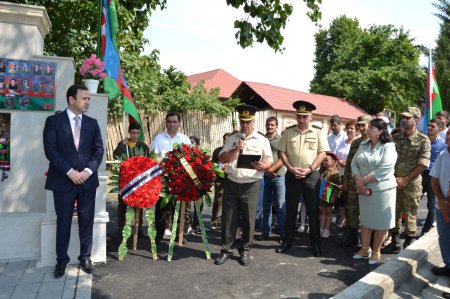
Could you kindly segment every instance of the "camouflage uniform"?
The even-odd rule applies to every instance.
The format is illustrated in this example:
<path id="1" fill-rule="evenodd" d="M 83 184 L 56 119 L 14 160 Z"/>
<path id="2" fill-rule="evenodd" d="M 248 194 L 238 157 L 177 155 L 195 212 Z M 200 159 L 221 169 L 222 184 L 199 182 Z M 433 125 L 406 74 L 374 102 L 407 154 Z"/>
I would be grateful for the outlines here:
<path id="1" fill-rule="evenodd" d="M 364 140 L 360 137 L 352 141 L 348 156 L 347 157 L 345 169 L 343 179 L 343 183 L 348 185 L 348 196 L 345 203 L 346 207 L 346 212 L 347 224 L 349 228 L 358 229 L 359 227 L 359 195 L 356 189 L 356 184 L 352 176 L 351 167 L 351 162 L 358 149 L 360 144 Z"/>
<path id="2" fill-rule="evenodd" d="M 428 166 L 430 162 L 430 153 L 431 145 L 428 136 L 416 130 L 411 136 L 405 137 L 404 132 L 393 135 L 393 140 L 396 145 L 396 149 L 398 154 L 398 158 L 395 167 L 395 177 L 404 177 L 411 173 L 418 165 Z M 405 232 L 407 236 L 411 237 L 415 236 L 416 230 L 416 225 L 417 211 L 422 191 L 422 176 L 420 175 L 410 181 L 404 189 L 397 189 L 396 216 L 396 227 L 391 230 L 392 233 L 398 233 L 402 223 L 402 214 L 407 214 L 407 219 L 405 228 Z"/>

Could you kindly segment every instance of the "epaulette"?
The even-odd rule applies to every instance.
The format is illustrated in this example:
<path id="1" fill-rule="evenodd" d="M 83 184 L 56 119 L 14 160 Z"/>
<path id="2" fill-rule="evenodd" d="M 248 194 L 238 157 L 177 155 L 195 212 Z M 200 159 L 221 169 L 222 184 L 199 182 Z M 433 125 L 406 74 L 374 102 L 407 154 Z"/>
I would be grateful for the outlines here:
<path id="1" fill-rule="evenodd" d="M 293 124 L 295 125 L 292 125 L 286 128 L 285 130 L 288 129 L 293 128 L 297 126 L 297 124 Z M 284 131 L 283 130 L 283 132 L 284 132 Z"/>
<path id="2" fill-rule="evenodd" d="M 313 123 L 312 127 L 318 129 L 322 130 L 323 128 L 324 127 L 314 124 Z"/>
<path id="3" fill-rule="evenodd" d="M 418 136 L 422 137 L 423 138 L 428 138 L 429 140 L 429 137 L 425 134 L 419 131 L 418 132 Z"/>

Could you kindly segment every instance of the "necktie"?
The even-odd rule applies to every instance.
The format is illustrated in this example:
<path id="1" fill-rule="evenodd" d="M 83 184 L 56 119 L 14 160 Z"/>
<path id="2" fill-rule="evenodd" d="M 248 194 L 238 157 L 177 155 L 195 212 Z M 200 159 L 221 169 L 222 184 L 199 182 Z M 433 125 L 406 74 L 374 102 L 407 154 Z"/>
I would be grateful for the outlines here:
<path id="1" fill-rule="evenodd" d="M 80 139 L 81 123 L 81 118 L 79 116 L 75 116 L 74 119 L 75 119 L 74 134 L 73 132 L 74 138 L 74 143 L 77 149 L 78 149 Z"/>

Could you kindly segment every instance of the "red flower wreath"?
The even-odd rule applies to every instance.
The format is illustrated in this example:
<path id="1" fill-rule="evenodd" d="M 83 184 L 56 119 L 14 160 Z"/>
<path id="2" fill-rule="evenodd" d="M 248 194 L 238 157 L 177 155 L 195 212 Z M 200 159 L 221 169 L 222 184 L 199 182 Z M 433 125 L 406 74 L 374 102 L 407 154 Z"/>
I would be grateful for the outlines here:
<path id="1" fill-rule="evenodd" d="M 204 151 L 197 147 L 192 147 L 188 145 L 176 145 L 172 152 L 167 153 L 161 164 L 163 169 L 163 176 L 162 180 L 163 186 L 162 192 L 170 196 L 175 196 L 177 201 L 195 201 L 197 200 L 211 189 L 216 176 L 210 156 Z M 175 157 L 174 152 L 181 152 L 186 160 L 192 168 L 200 181 L 203 189 L 199 190 L 177 157 Z"/>
<path id="2" fill-rule="evenodd" d="M 124 203 L 132 207 L 143 208 L 149 208 L 155 204 L 159 197 L 162 186 L 161 181 L 161 176 L 157 175 L 149 181 L 135 190 L 133 193 L 124 199 Z M 120 167 L 120 176 L 119 191 L 139 175 L 153 167 L 159 165 L 153 159 L 142 156 L 136 156 L 129 158 L 122 163 Z"/>

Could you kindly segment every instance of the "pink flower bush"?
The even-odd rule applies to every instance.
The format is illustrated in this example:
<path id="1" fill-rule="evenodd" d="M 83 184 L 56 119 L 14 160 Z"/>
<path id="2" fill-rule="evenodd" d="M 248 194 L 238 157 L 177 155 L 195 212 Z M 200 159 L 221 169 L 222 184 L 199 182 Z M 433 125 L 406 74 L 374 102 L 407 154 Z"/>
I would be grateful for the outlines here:
<path id="1" fill-rule="evenodd" d="M 80 73 L 83 78 L 88 79 L 94 79 L 99 80 L 103 79 L 107 77 L 107 75 L 104 71 L 104 69 L 105 63 L 99 58 L 94 54 L 93 53 L 90 57 L 84 60 L 82 65 L 80 68 Z"/>

